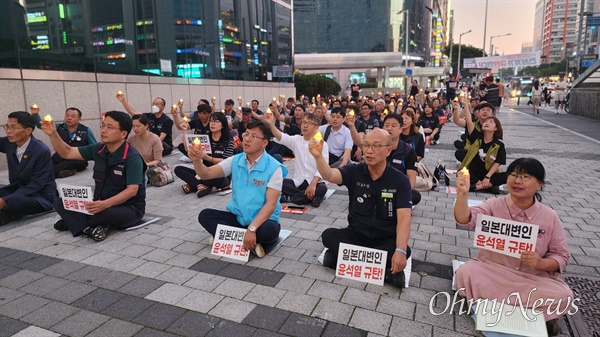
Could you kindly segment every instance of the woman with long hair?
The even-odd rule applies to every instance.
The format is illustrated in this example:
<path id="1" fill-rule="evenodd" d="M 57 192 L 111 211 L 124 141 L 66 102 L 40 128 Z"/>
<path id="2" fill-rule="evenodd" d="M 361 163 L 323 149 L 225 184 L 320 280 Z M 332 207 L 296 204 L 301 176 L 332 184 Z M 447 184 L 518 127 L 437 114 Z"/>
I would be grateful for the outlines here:
<path id="1" fill-rule="evenodd" d="M 227 118 L 221 111 L 211 114 L 209 121 L 210 125 L 209 137 L 212 154 L 205 154 L 202 159 L 204 164 L 208 167 L 212 166 L 233 155 L 233 141 L 230 136 Z M 181 179 L 186 182 L 182 187 L 185 194 L 195 191 L 198 198 L 208 195 L 214 187 L 218 189 L 226 189 L 229 185 L 229 179 L 225 177 L 207 180 L 196 179 L 196 174 L 194 169 L 183 166 L 176 166 L 173 172 Z"/>
<path id="2" fill-rule="evenodd" d="M 415 125 L 417 118 L 415 112 L 412 107 L 408 107 L 402 111 L 401 115 L 403 122 L 401 130 L 400 139 L 406 143 L 411 145 L 415 151 L 417 155 L 418 162 L 424 158 L 425 150 L 425 145 L 423 135 L 419 132 L 419 128 Z"/>
<path id="3" fill-rule="evenodd" d="M 542 90 L 543 90 L 540 85 L 539 80 L 535 80 L 532 87 L 531 92 L 531 98 L 532 104 L 533 114 L 539 114 L 539 109 L 542 97 Z"/>

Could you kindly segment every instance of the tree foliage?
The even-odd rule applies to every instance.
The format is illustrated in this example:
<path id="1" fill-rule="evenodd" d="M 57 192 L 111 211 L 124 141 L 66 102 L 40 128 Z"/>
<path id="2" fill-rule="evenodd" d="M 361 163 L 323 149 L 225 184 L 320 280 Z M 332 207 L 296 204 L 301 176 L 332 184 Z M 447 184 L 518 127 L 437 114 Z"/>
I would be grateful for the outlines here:
<path id="1" fill-rule="evenodd" d="M 475 47 L 471 45 L 465 45 L 463 44 L 461 48 L 461 58 L 462 60 L 470 58 L 482 57 L 483 53 L 482 49 Z M 457 69 L 458 61 L 459 44 L 454 44 L 452 47 L 452 60 L 451 65 L 453 69 Z M 446 56 L 450 56 L 450 46 L 446 46 L 443 51 Z M 455 74 L 457 73 L 453 72 Z"/>
<path id="2" fill-rule="evenodd" d="M 559 74 L 560 73 L 564 73 L 566 69 L 567 65 L 567 59 L 557 63 L 543 64 L 536 67 L 526 67 L 519 71 L 519 75 L 527 75 L 532 76 L 536 78 L 541 78 Z"/>
<path id="3" fill-rule="evenodd" d="M 296 97 L 303 95 L 311 97 L 317 96 L 318 94 L 324 97 L 328 97 L 332 95 L 338 95 L 342 89 L 339 83 L 332 79 L 318 74 L 304 74 L 296 73 L 294 79 L 296 90 Z"/>

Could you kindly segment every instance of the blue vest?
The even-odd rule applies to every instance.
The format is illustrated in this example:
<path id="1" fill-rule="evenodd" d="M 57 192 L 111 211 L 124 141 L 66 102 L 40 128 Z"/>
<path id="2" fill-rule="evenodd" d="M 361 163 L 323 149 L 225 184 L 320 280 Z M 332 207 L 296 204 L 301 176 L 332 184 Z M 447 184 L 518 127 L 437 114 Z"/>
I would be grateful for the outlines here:
<path id="1" fill-rule="evenodd" d="M 264 150 L 262 156 L 254 168 L 248 173 L 245 153 L 241 153 L 234 156 L 231 164 L 232 176 L 231 186 L 232 188 L 232 198 L 226 207 L 228 211 L 235 215 L 238 221 L 242 226 L 247 227 L 256 217 L 266 203 L 267 184 L 277 168 L 281 166 L 283 178 L 287 176 L 288 170 L 280 163 Z M 278 198 L 276 207 L 269 219 L 279 223 L 279 216 L 281 209 L 281 205 Z"/>

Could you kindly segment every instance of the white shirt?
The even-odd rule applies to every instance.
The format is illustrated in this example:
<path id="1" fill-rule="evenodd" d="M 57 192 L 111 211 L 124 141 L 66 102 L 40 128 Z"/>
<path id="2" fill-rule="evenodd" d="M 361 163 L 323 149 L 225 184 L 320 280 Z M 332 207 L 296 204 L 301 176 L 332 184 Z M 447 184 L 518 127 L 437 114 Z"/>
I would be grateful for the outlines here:
<path id="1" fill-rule="evenodd" d="M 296 135 L 292 136 L 282 133 L 282 137 L 281 140 L 274 139 L 276 142 L 290 148 L 294 153 L 295 158 L 294 163 L 294 176 L 292 179 L 297 187 L 302 184 L 305 180 L 310 184 L 312 180 L 315 176 L 321 178 L 321 176 L 317 169 L 315 158 L 310 154 L 308 145 L 309 141 L 304 140 L 304 137 L 300 135 Z M 324 143 L 322 153 L 327 163 L 329 159 L 328 143 Z"/>
<path id="2" fill-rule="evenodd" d="M 281 167 L 278 167 L 273 174 L 267 184 L 267 187 L 280 191 L 282 190 L 283 176 Z M 222 168 L 225 177 L 231 175 L 232 170 L 231 168 L 234 155 L 225 159 L 217 164 Z M 248 172 L 251 172 L 256 165 L 265 153 L 264 151 L 253 163 L 249 162 L 247 158 L 246 154 L 244 154 Z"/>
<path id="3" fill-rule="evenodd" d="M 563 91 L 566 89 L 567 85 L 566 81 L 562 80 L 564 81 L 557 81 L 556 80 L 554 89 L 559 91 Z"/>
<path id="4" fill-rule="evenodd" d="M 329 148 L 329 152 L 337 156 L 341 157 L 346 149 L 352 149 L 353 143 L 351 136 L 350 130 L 346 126 L 342 125 L 342 126 L 337 132 L 332 128 L 329 136 L 326 143 L 328 144 Z M 319 132 L 325 137 L 326 130 L 329 125 L 324 125 L 319 127 Z"/>
<path id="5" fill-rule="evenodd" d="M 17 158 L 20 163 L 21 161 L 23 156 L 31 140 L 31 137 L 29 137 L 29 139 L 21 146 L 17 146 L 16 153 Z"/>

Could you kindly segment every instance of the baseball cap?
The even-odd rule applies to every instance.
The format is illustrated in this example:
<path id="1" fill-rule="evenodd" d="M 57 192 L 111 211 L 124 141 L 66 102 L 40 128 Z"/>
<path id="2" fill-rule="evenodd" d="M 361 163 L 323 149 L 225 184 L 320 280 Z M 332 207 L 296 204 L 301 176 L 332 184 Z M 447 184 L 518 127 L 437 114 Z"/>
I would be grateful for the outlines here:
<path id="1" fill-rule="evenodd" d="M 251 114 L 252 112 L 251 108 L 246 107 L 242 107 L 242 113 L 245 114 Z"/>

